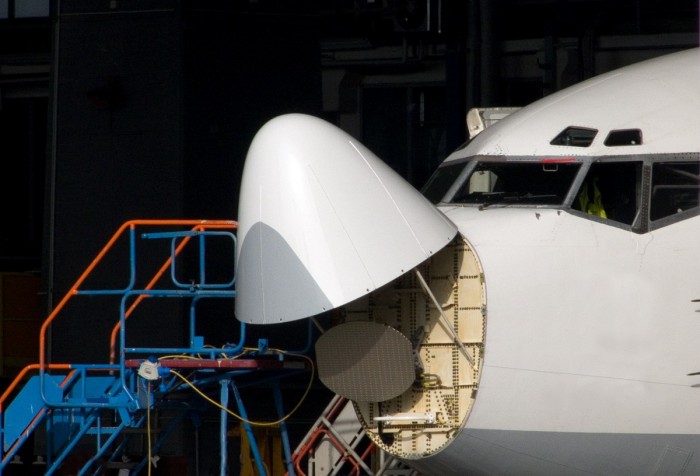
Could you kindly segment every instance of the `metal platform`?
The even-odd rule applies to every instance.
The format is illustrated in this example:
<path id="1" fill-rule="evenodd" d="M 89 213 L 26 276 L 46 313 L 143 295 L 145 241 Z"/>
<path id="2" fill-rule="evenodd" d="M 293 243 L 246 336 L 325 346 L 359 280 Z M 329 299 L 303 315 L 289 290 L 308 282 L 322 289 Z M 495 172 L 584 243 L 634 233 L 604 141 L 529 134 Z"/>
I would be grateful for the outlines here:
<path id="1" fill-rule="evenodd" d="M 238 419 L 245 431 L 252 461 L 259 475 L 268 474 L 256 444 L 253 426 L 274 424 L 280 431 L 288 474 L 294 474 L 285 421 L 291 414 L 282 401 L 281 380 L 290 377 L 313 381 L 313 362 L 305 354 L 310 348 L 312 329 L 310 323 L 306 345 L 297 351 L 268 348 L 267 339 L 259 339 L 254 347 L 245 346 L 245 325 L 239 322 L 239 341 L 216 348 L 206 344 L 198 332 L 198 309 L 205 300 L 232 300 L 236 297 L 233 258 L 228 262 L 215 261 L 216 265 L 230 268 L 227 272 L 212 273 L 208 251 L 211 241 L 229 248 L 227 256 L 234 257 L 236 223 L 231 221 L 180 220 L 138 220 L 125 223 L 113 236 L 50 314 L 41 328 L 39 362 L 24 369 L 0 398 L 0 428 L 2 437 L 0 471 L 17 469 L 19 450 L 40 428 L 44 427 L 46 454 L 41 456 L 46 475 L 56 474 L 79 445 L 89 444 L 94 449 L 77 474 L 100 474 L 108 468 L 129 468 L 130 475 L 138 474 L 149 466 L 164 443 L 182 421 L 203 399 L 220 410 L 220 475 L 227 474 L 227 434 L 230 417 Z M 82 298 L 106 298 L 118 303 L 118 319 L 106 341 L 109 345 L 107 362 L 86 364 L 48 362 L 47 330 L 60 321 L 69 305 Z M 150 298 L 180 299 L 188 311 L 189 329 L 185 345 L 151 347 L 133 345 L 127 331 L 127 319 L 147 319 L 157 311 L 138 312 Z M 275 402 L 276 421 L 272 422 L 249 421 L 240 389 L 253 385 L 270 388 Z M 114 288 L 89 287 L 91 276 L 113 263 L 111 254 L 124 255 L 125 249 L 128 262 L 123 286 Z M 146 433 L 148 449 L 137 461 L 124 462 L 125 450 L 132 435 Z M 154 431 L 151 427 L 154 413 L 165 409 L 175 414 L 167 426 Z M 197 279 L 183 281 L 180 271 L 185 264 L 196 271 Z M 143 260 L 143 250 L 161 255 Z M 232 314 L 221 317 L 231 322 L 236 322 Z M 215 281 L 210 278 L 214 274 L 225 277 Z M 229 405 L 230 393 L 236 405 Z M 158 262 L 154 268 L 145 264 Z M 102 319 L 107 316 L 89 316 Z"/>

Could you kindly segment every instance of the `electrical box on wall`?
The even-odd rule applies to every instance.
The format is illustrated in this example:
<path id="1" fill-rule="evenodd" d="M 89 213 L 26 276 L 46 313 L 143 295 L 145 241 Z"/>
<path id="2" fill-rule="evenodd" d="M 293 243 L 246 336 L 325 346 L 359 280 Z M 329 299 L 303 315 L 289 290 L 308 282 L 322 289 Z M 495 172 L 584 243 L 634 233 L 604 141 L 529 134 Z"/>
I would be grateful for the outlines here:
<path id="1" fill-rule="evenodd" d="M 395 5 L 394 27 L 396 32 L 420 32 L 439 31 L 440 25 L 440 8 L 441 0 L 396 0 Z"/>
<path id="2" fill-rule="evenodd" d="M 394 31 L 400 33 L 428 33 L 440 35 L 449 35 L 464 31 L 469 14 L 469 2 L 462 0 L 394 0 L 393 4 L 394 18 L 393 16 Z"/>

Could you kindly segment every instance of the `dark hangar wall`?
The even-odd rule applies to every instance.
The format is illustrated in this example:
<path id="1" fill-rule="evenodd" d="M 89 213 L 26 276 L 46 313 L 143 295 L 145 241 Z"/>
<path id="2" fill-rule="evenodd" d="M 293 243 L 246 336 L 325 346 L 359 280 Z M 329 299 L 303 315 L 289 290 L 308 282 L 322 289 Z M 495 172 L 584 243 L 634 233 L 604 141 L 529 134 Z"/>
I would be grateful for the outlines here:
<path id="1" fill-rule="evenodd" d="M 54 148 L 50 185 L 53 204 L 46 228 L 52 235 L 47 241 L 44 278 L 49 282 L 54 304 L 64 295 L 118 227 L 127 220 L 146 218 L 188 218 L 235 219 L 240 177 L 245 154 L 255 132 L 267 120 L 283 112 L 300 111 L 319 114 L 321 109 L 320 62 L 313 18 L 297 10 L 292 17 L 278 11 L 271 16 L 248 7 L 236 8 L 234 2 L 159 0 L 120 0 L 88 1 L 68 0 L 54 6 Z M 52 329 L 52 357 L 54 361 L 104 362 L 109 331 L 118 317 L 113 306 L 91 312 L 87 324 L 83 308 L 70 309 Z M 181 316 L 171 316 L 166 326 L 158 330 L 176 338 L 182 333 Z M 94 338 L 86 337 L 86 324 L 91 329 Z"/>
<path id="2" fill-rule="evenodd" d="M 251 140 L 259 128 L 268 120 L 277 115 L 293 111 L 321 115 L 321 72 L 317 16 L 306 12 L 299 2 L 291 2 L 287 14 L 278 6 L 268 14 L 254 2 L 242 7 L 240 2 L 206 2 L 192 2 L 193 7 L 184 10 L 185 105 L 184 122 L 186 164 L 185 183 L 185 213 L 193 217 L 236 218 L 238 190 L 244 158 Z"/>

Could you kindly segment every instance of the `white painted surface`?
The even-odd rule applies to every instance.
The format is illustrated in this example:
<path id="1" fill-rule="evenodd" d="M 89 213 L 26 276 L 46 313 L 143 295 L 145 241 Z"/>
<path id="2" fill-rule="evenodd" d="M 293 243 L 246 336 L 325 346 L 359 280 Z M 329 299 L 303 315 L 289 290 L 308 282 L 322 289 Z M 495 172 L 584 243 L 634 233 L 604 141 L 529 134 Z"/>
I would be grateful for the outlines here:
<path id="1" fill-rule="evenodd" d="M 513 113 L 476 136 L 468 148 L 453 152 L 447 160 L 474 155 L 501 155 L 570 156 L 591 155 L 687 152 L 700 150 L 700 136 L 697 132 L 700 122 L 700 49 L 691 49 L 633 65 L 595 77 L 546 97 Z M 550 141 L 567 126 L 592 128 L 599 131 L 590 148 L 551 146 Z M 628 128 L 642 128 L 644 144 L 640 146 L 605 147 L 603 143 L 609 131 Z"/>
<path id="2" fill-rule="evenodd" d="M 700 295 L 700 249 L 694 237 L 700 236 L 700 219 L 696 218 L 641 235 L 556 210 L 453 208 L 445 212 L 472 241 L 484 269 L 487 293 L 487 325 L 484 361 L 479 393 L 467 427 L 523 431 L 550 431 L 640 433 L 700 433 L 700 419 L 687 418 L 700 397 L 700 390 L 690 386 L 700 381 L 686 375 L 700 369 L 700 319 L 691 300 Z"/>
<path id="3" fill-rule="evenodd" d="M 313 117 L 299 114 L 291 114 L 272 119 L 257 134 L 248 152 L 240 193 L 236 314 L 241 321 L 255 323 L 284 322 L 311 316 L 347 303 L 379 287 L 418 264 L 446 245 L 456 234 L 456 228 L 409 184 L 355 139 L 329 123 Z"/>

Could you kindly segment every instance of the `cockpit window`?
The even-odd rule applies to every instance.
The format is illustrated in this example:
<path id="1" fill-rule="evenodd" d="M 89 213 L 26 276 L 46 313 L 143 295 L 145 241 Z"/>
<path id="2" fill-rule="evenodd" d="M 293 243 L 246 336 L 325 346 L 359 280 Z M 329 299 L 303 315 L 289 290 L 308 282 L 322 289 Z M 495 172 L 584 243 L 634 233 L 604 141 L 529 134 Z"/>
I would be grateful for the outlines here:
<path id="1" fill-rule="evenodd" d="M 540 162 L 479 162 L 468 179 L 452 198 L 451 203 L 471 203 L 489 206 L 494 204 L 511 205 L 523 204 L 530 205 L 559 205 L 563 203 L 581 164 L 573 161 L 565 161 L 561 162 L 544 160 Z"/>
<path id="2" fill-rule="evenodd" d="M 695 154 L 692 158 L 683 153 L 677 157 L 666 154 L 662 156 L 620 156 L 594 160 L 566 156 L 535 159 L 516 157 L 501 158 L 493 157 L 473 157 L 468 160 L 443 166 L 433 176 L 424 189 L 424 194 L 435 203 L 445 200 L 453 204 L 475 204 L 481 209 L 516 206 L 533 207 L 555 207 L 561 210 L 567 210 L 574 216 L 638 233 L 658 229 L 700 215 L 700 161 Z"/>
<path id="3" fill-rule="evenodd" d="M 642 162 L 635 161 L 627 162 L 604 162 L 592 164 L 573 201 L 572 208 L 583 212 L 589 215 L 635 227 L 640 224 L 636 223 L 640 218 L 639 212 L 642 193 L 641 189 L 643 166 Z"/>
<path id="4" fill-rule="evenodd" d="M 423 195 L 434 204 L 439 203 L 452 185 L 457 179 L 459 175 L 465 166 L 464 162 L 453 164 L 445 165 L 437 169 L 430 178 L 422 190 Z"/>
<path id="5" fill-rule="evenodd" d="M 661 162 L 653 164 L 652 173 L 650 212 L 650 220 L 656 220 L 675 215 L 690 209 L 697 208 L 699 204 L 700 184 L 700 162 Z"/>
<path id="6" fill-rule="evenodd" d="M 550 143 L 552 145 L 582 147 L 587 147 L 591 145 L 598 131 L 594 129 L 570 126 L 565 129 L 556 136 Z"/>

